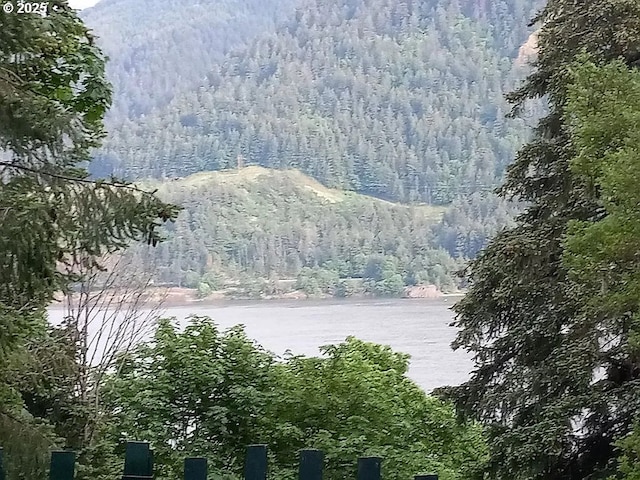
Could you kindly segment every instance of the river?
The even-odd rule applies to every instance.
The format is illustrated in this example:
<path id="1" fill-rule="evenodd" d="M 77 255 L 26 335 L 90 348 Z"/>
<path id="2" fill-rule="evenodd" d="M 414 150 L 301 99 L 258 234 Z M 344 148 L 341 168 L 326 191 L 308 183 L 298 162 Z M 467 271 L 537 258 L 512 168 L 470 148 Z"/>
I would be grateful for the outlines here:
<path id="1" fill-rule="evenodd" d="M 185 307 L 170 307 L 163 310 L 164 316 L 176 317 L 182 323 L 190 314 L 209 315 L 224 329 L 242 323 L 249 337 L 277 355 L 283 355 L 287 350 L 296 355 L 319 355 L 318 346 L 340 342 L 350 335 L 363 340 L 391 346 L 394 350 L 410 354 L 411 360 L 408 375 L 427 392 L 437 387 L 460 384 L 468 378 L 472 365 L 470 358 L 465 352 L 451 350 L 450 345 L 456 334 L 455 328 L 449 326 L 453 319 L 453 314 L 450 309 L 455 300 L 451 298 L 435 299 L 417 299 L 290 301 L 231 302 L 219 304 L 196 304 Z M 62 317 L 62 310 L 50 309 L 50 319 L 55 322 Z"/>

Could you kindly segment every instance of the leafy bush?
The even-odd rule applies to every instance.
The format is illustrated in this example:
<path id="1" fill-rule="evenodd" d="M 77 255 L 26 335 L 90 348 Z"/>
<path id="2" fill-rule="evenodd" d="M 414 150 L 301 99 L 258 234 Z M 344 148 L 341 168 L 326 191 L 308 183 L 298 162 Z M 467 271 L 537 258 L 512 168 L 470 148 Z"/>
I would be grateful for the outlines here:
<path id="1" fill-rule="evenodd" d="M 221 332 L 208 317 L 193 317 L 182 333 L 167 319 L 161 321 L 152 342 L 142 345 L 126 359 L 124 368 L 110 378 L 105 403 L 111 440 L 115 446 L 121 437 L 152 442 L 158 464 L 158 480 L 179 478 L 184 456 L 207 456 L 215 477 L 241 474 L 246 444 L 268 443 L 271 455 L 270 468 L 276 478 L 295 478 L 299 450 L 306 447 L 325 451 L 326 479 L 336 480 L 355 476 L 356 457 L 364 455 L 381 455 L 385 478 L 392 480 L 410 478 L 417 473 L 436 472 L 445 480 L 466 478 L 482 464 L 486 448 L 478 425 L 458 424 L 452 407 L 424 392 L 406 376 L 410 357 L 385 347 L 351 338 L 340 344 L 322 347 L 323 358 L 291 357 L 279 360 L 246 337 L 241 326 Z"/>

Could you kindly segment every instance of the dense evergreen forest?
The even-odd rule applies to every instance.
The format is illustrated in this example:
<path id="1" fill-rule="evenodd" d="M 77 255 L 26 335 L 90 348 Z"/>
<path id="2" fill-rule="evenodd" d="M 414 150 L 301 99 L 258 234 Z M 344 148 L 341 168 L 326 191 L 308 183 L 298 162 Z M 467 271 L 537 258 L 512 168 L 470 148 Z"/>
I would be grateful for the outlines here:
<path id="1" fill-rule="evenodd" d="M 443 220 L 444 208 L 395 204 L 354 193 L 329 189 L 295 170 L 271 170 L 260 167 L 248 167 L 241 170 L 196 174 L 185 179 L 162 183 L 148 182 L 147 188 L 158 188 L 159 198 L 185 207 L 176 222 L 167 227 L 167 241 L 154 248 L 137 248 L 131 261 L 143 263 L 154 272 L 154 282 L 199 289 L 201 295 L 230 285 L 239 287 L 237 294 L 251 295 L 276 293 L 295 288 L 310 294 L 330 294 L 340 296 L 362 293 L 398 296 L 407 285 L 433 284 L 446 291 L 457 287 L 453 280 L 468 253 L 460 236 L 452 240 Z M 485 240 L 480 229 L 469 241 L 469 248 L 476 248 Z M 457 260 L 438 244 L 440 238 L 444 244 L 450 243 Z M 280 280 L 295 280 L 291 284 Z"/>
<path id="2" fill-rule="evenodd" d="M 220 62 L 229 50 L 246 44 L 261 33 L 273 30 L 276 24 L 298 0 L 202 0 L 198 1 L 166 0 L 102 0 L 95 6 L 81 12 L 81 16 L 97 37 L 101 48 L 110 59 L 105 70 L 114 90 L 113 104 L 106 118 L 108 129 L 116 129 L 125 119 L 136 119 L 151 112 L 155 108 L 163 107 L 180 93 L 199 87 L 214 64 Z"/>
<path id="3" fill-rule="evenodd" d="M 209 43 L 195 34 L 166 50 L 163 46 L 172 36 L 158 32 L 161 41 L 150 41 L 142 52 L 147 55 L 180 56 L 167 75 L 158 73 L 159 67 L 144 67 L 155 74 L 145 86 L 148 97 L 160 98 L 174 76 L 194 76 L 203 83 L 178 93 L 166 107 L 160 107 L 140 118 L 127 119 L 123 112 L 113 112 L 124 121 L 112 130 L 93 167 L 98 174 L 118 173 L 133 178 L 149 177 L 164 178 L 235 166 L 240 154 L 246 162 L 279 168 L 298 168 L 326 185 L 395 200 L 447 204 L 460 194 L 489 191 L 499 183 L 505 168 L 526 136 L 536 110 L 516 119 L 504 118 L 509 109 L 504 96 L 527 72 L 515 58 L 533 30 L 526 25 L 541 2 L 502 0 L 495 2 L 358 0 L 306 1 L 289 12 L 276 27 L 233 49 L 219 62 L 215 57 L 192 59 L 193 51 L 202 52 Z M 110 72 L 117 88 L 137 92 L 139 79 L 128 71 L 155 61 L 120 57 Z M 228 15 L 225 20 L 243 32 L 249 21 Z M 105 46 L 113 45 L 113 34 L 102 28 Z M 98 15 L 87 13 L 87 18 L 101 32 Z M 224 36 L 219 17 L 210 29 Z"/>

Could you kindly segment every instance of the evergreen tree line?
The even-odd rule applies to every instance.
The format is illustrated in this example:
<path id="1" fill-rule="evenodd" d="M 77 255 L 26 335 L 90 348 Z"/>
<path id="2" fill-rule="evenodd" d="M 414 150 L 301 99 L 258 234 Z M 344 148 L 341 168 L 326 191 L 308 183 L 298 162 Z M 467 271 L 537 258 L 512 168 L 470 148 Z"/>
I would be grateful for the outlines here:
<path id="1" fill-rule="evenodd" d="M 526 202 L 526 207 L 511 227 L 499 233 L 472 262 L 469 271 L 470 288 L 465 298 L 455 306 L 459 333 L 453 347 L 466 349 L 475 358 L 475 368 L 468 383 L 441 392 L 455 401 L 462 416 L 479 420 L 485 425 L 490 449 L 487 477 L 501 480 L 638 479 L 640 474 L 640 273 L 638 264 L 640 239 L 639 163 L 640 84 L 640 3 L 635 0 L 551 0 L 535 19 L 541 25 L 537 66 L 524 85 L 510 96 L 517 111 L 524 102 L 546 96 L 550 113 L 540 120 L 532 140 L 521 149 L 509 169 L 501 195 Z"/>

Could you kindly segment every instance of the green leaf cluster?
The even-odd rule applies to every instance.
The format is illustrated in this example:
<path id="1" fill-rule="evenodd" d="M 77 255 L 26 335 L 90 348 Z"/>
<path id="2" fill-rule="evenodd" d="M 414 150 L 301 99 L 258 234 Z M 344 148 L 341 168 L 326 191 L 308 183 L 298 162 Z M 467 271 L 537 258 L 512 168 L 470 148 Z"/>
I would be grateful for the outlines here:
<path id="1" fill-rule="evenodd" d="M 279 360 L 248 339 L 240 326 L 221 332 L 208 317 L 193 317 L 182 332 L 168 319 L 162 320 L 153 340 L 126 357 L 122 370 L 112 375 L 105 398 L 108 415 L 108 437 L 112 443 L 112 452 L 118 452 L 117 441 L 124 438 L 150 441 L 154 449 L 159 480 L 175 478 L 181 473 L 183 456 L 206 456 L 209 460 L 213 478 L 236 478 L 242 471 L 245 446 L 254 443 L 269 444 L 271 473 L 278 478 L 296 478 L 298 453 L 301 448 L 319 448 L 325 452 L 326 476 L 329 480 L 352 478 L 355 473 L 356 457 L 364 455 L 384 456 L 383 471 L 385 478 L 402 479 L 420 473 L 438 472 L 444 480 L 468 478 L 482 466 L 487 451 L 478 425 L 458 423 L 452 407 L 426 394 L 406 377 L 409 358 L 386 347 L 348 338 L 344 343 L 322 347 L 322 357 L 289 357 Z"/>
<path id="2" fill-rule="evenodd" d="M 622 454 L 619 459 L 619 465 L 618 469 L 621 475 L 624 480 L 636 480 L 640 479 L 640 424 L 636 422 L 632 431 L 625 437 L 618 441 L 617 445 L 622 452 Z"/>
<path id="3" fill-rule="evenodd" d="M 619 61 L 601 68 L 586 59 L 572 71 L 574 80 L 570 88 L 566 111 L 576 153 L 570 168 L 601 200 L 601 207 L 606 216 L 595 221 L 574 221 L 570 223 L 566 241 L 565 260 L 572 275 L 592 296 L 590 307 L 597 315 L 614 316 L 638 311 L 640 306 L 640 270 L 638 264 L 640 233 L 640 194 L 637 183 L 640 173 L 638 161 L 640 138 L 640 73 L 628 70 L 624 63 Z M 632 330 L 635 325 L 632 321 L 629 326 Z"/>

